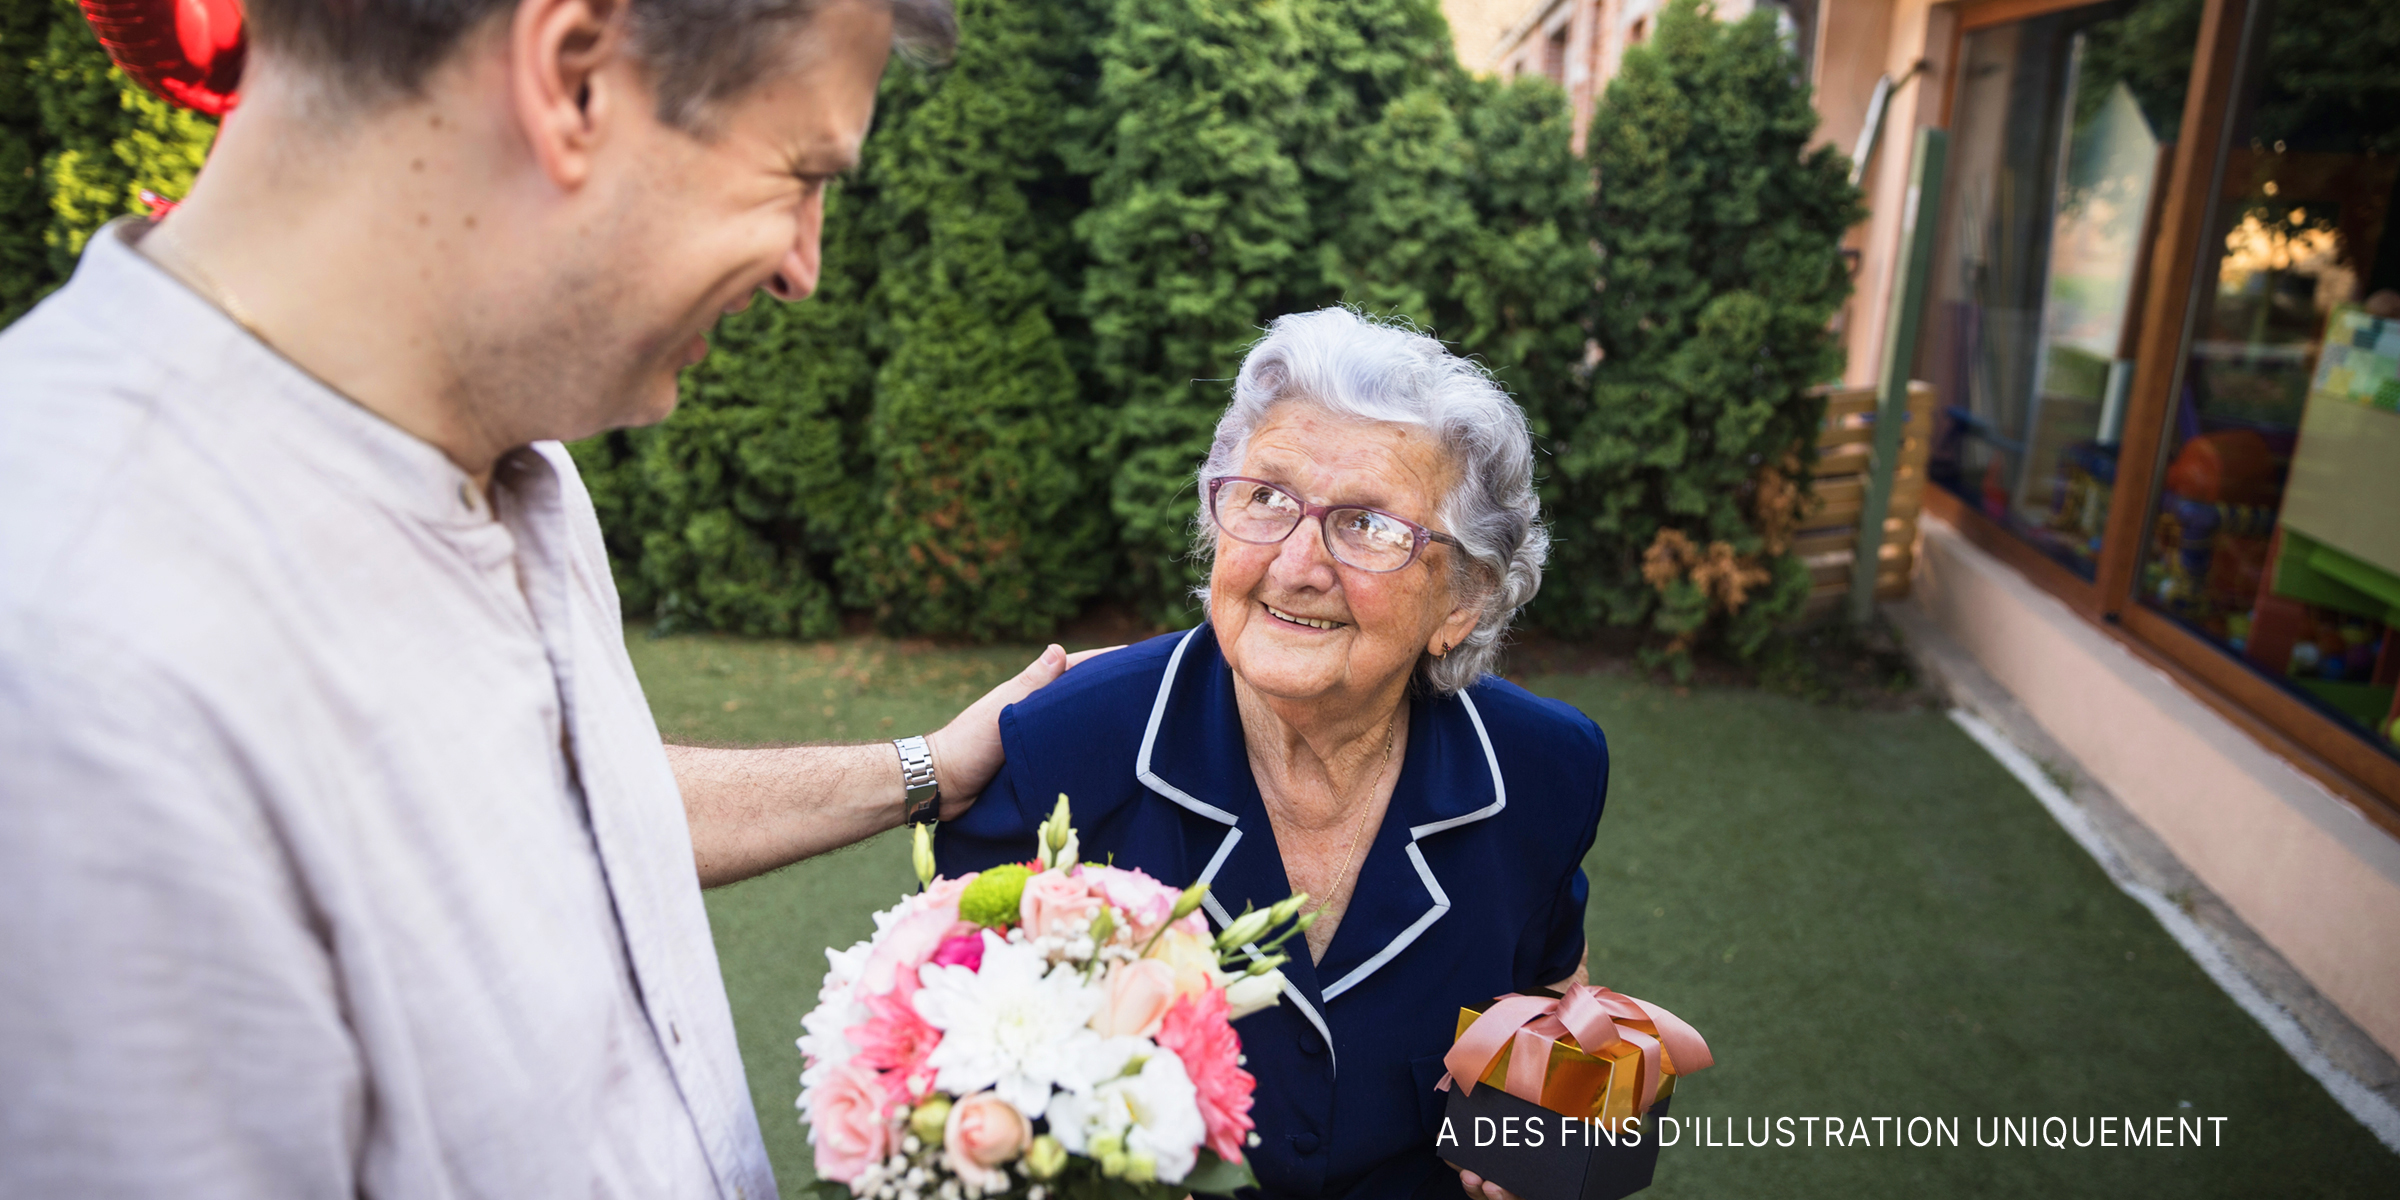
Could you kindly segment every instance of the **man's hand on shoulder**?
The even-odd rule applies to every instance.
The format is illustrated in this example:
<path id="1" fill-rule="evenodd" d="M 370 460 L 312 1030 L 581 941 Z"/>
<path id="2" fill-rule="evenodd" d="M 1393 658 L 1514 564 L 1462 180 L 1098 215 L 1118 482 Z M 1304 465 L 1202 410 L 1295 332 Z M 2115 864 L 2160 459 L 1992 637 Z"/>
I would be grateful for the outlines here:
<path id="1" fill-rule="evenodd" d="M 742 880 L 865 839 L 897 825 L 903 817 L 905 793 L 900 757 L 889 741 L 858 745 L 747 749 L 713 749 L 670 745 L 665 748 L 684 802 L 701 886 L 713 887 Z M 938 731 L 926 735 L 940 789 L 942 819 L 959 817 L 999 771 L 1003 758 L 998 722 L 1001 710 L 1053 681 L 1072 666 L 1113 647 L 1070 654 L 1053 644 L 1017 675 L 991 690 Z"/>
<path id="2" fill-rule="evenodd" d="M 989 691 L 940 730 L 927 735 L 940 785 L 942 820 L 952 820 L 962 815 L 998 772 L 1004 759 L 998 721 L 1002 710 L 1048 685 L 1070 668 L 1090 658 L 1123 647 L 1114 646 L 1069 653 L 1054 643 L 1016 676 Z"/>

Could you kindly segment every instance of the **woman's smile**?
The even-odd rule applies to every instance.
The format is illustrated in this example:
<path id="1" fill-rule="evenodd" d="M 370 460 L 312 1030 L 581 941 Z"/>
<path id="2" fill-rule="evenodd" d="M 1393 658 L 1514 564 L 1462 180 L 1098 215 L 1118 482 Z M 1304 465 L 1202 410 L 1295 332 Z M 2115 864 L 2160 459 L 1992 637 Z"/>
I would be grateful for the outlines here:
<path id="1" fill-rule="evenodd" d="M 1329 619 L 1304 616 L 1261 602 L 1261 607 L 1270 615 L 1280 622 L 1307 629 L 1328 632 L 1344 628 L 1346 623 Z"/>

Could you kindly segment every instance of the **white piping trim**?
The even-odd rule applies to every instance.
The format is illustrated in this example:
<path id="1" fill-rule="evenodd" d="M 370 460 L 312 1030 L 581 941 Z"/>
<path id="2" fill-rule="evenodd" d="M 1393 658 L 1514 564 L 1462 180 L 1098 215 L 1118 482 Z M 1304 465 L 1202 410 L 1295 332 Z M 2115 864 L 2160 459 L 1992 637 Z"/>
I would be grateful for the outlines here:
<path id="1" fill-rule="evenodd" d="M 1237 818 L 1234 814 L 1202 801 L 1167 782 L 1151 769 L 1152 752 L 1168 701 L 1185 654 L 1194 638 L 1203 626 L 1195 626 L 1177 645 L 1171 656 L 1157 693 L 1137 758 L 1137 778 L 1156 792 L 1198 814 L 1227 825 L 1237 824 Z M 1220 861 L 1231 841 L 1219 848 L 1218 857 Z"/>
<path id="2" fill-rule="evenodd" d="M 1495 800 L 1483 809 L 1456 817 L 1412 827 L 1410 831 L 1412 842 L 1425 836 L 1496 815 L 1505 809 L 1507 802 L 1505 785 L 1496 754 L 1478 710 L 1468 693 L 1462 691 L 1457 694 L 1477 734 L 1483 750 L 1494 788 Z"/>
<path id="3" fill-rule="evenodd" d="M 1338 1057 L 1328 1025 L 1320 1013 L 1287 977 L 1283 976 L 1282 993 L 1299 1007 L 1308 1021 L 1316 1028 L 1324 1042 L 1332 1074 L 1338 1079 Z M 1220 929 L 1231 925 L 1233 918 L 1213 893 L 1203 895 L 1202 906 L 1218 923 Z M 1254 942 L 1241 948 L 1254 961 L 1262 959 L 1264 954 Z"/>
<path id="4" fill-rule="evenodd" d="M 1242 836 L 1242 831 L 1237 828 L 1228 829 L 1227 833 L 1196 883 L 1212 883 L 1221 867 Z"/>
<path id="5" fill-rule="evenodd" d="M 2335 1101 L 2388 1148 L 2400 1153 L 2400 1110 L 2331 1061 L 2301 1025 L 2236 968 L 2200 925 L 2159 891 L 2136 880 L 2083 811 L 2018 747 L 1991 725 L 1961 708 L 1952 708 L 1948 717 L 2018 779 L 2120 890 L 2144 906 L 2205 973 L 2307 1073 L 2325 1088 Z"/>
<path id="6" fill-rule="evenodd" d="M 1413 840 L 1404 848 L 1422 882 L 1435 899 L 1435 906 L 1399 934 L 1378 953 L 1333 984 L 1323 989 L 1323 997 L 1328 1002 L 1350 989 L 1406 948 L 1431 925 L 1450 910 L 1451 903 L 1427 864 L 1417 844 Z"/>

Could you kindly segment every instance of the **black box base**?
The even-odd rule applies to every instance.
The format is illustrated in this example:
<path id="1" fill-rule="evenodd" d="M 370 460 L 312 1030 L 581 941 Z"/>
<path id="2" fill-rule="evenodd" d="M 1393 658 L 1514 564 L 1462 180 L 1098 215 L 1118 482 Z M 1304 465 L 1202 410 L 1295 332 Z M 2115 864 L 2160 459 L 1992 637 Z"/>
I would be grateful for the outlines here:
<path id="1" fill-rule="evenodd" d="M 1470 1096 L 1454 1081 L 1445 1112 L 1446 1137 L 1437 1141 L 1436 1153 L 1446 1161 L 1501 1185 L 1524 1200 L 1619 1200 L 1651 1185 L 1659 1150 L 1654 1128 L 1668 1110 L 1672 1098 L 1657 1102 L 1638 1126 L 1638 1145 L 1632 1128 L 1621 1132 L 1613 1146 L 1594 1124 L 1565 1117 L 1489 1085 L 1479 1085 Z M 1529 1146 L 1528 1123 L 1538 1124 L 1543 1144 Z M 1503 1145 L 1497 1132 L 1513 1128 L 1516 1146 Z M 1476 1145 L 1479 1136 L 1488 1139 L 1486 1145 Z"/>

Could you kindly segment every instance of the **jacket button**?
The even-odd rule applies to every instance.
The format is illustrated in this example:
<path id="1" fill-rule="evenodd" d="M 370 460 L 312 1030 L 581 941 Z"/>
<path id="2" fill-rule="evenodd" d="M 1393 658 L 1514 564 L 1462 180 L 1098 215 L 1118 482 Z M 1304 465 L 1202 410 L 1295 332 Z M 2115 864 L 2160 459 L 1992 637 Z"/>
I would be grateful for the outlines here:
<path id="1" fill-rule="evenodd" d="M 1302 1133 L 1291 1136 L 1291 1144 L 1296 1151 L 1303 1155 L 1310 1155 L 1317 1152 L 1321 1144 L 1318 1136 L 1310 1133 Z"/>
<path id="2" fill-rule="evenodd" d="M 1319 1037 L 1312 1033 L 1303 1033 L 1298 1039 L 1300 1051 L 1305 1055 L 1313 1057 L 1323 1054 L 1324 1044 Z"/>

